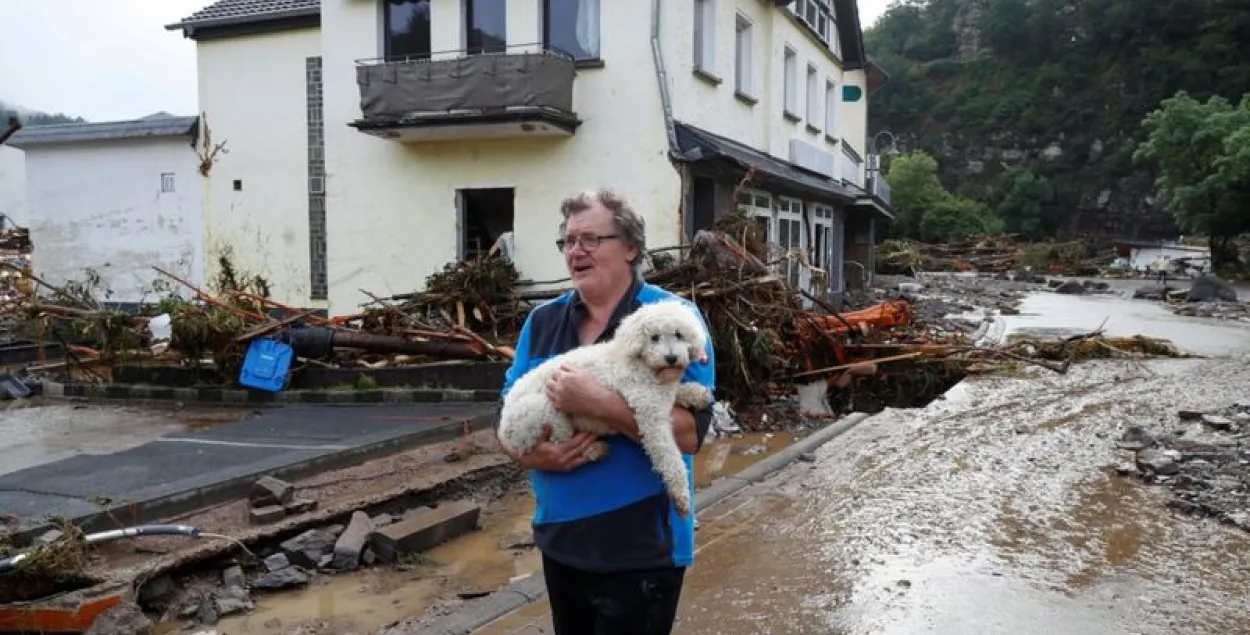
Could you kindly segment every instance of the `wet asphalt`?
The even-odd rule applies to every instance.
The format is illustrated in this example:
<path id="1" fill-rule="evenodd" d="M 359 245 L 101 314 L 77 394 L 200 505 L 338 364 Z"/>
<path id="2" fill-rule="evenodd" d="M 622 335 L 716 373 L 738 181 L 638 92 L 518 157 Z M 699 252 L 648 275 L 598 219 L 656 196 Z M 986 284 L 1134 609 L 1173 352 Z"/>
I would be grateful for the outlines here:
<path id="1" fill-rule="evenodd" d="M 1115 445 L 1127 426 L 1171 420 L 1178 409 L 1202 409 L 1250 398 L 1250 325 L 1176 317 L 1157 304 L 1104 297 L 1072 298 L 1041 293 L 999 329 L 1000 336 L 1090 331 L 1101 326 L 1111 335 L 1159 335 L 1209 359 L 1095 361 L 1075 365 L 1066 376 L 1035 368 L 1023 376 L 971 378 L 922 410 L 885 410 L 820 450 L 814 462 L 798 464 L 702 515 L 695 566 L 689 571 L 676 632 L 695 634 L 1030 634 L 1103 635 L 1225 634 L 1250 632 L 1250 534 L 1212 521 L 1181 516 L 1165 507 L 1169 493 L 1117 475 L 1110 467 L 1130 456 Z M 478 632 L 492 635 L 552 632 L 541 602 Z"/>

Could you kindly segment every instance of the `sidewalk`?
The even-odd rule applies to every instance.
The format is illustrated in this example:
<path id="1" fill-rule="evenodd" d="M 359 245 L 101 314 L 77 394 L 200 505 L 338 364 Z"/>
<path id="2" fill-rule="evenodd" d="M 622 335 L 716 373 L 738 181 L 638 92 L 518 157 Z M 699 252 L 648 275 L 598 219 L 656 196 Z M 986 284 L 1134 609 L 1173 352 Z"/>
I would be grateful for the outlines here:
<path id="1" fill-rule="evenodd" d="M 258 476 L 266 474 L 295 479 L 351 465 L 418 446 L 445 441 L 471 430 L 482 429 L 493 421 L 493 404 L 442 403 L 381 406 L 306 406 L 267 411 L 257 417 L 190 432 L 168 435 L 120 452 L 101 455 L 84 454 L 0 475 L 0 518 L 17 517 L 19 535 L 33 535 L 45 529 L 47 516 L 66 517 L 90 531 L 116 527 L 118 523 L 142 523 L 244 496 Z"/>

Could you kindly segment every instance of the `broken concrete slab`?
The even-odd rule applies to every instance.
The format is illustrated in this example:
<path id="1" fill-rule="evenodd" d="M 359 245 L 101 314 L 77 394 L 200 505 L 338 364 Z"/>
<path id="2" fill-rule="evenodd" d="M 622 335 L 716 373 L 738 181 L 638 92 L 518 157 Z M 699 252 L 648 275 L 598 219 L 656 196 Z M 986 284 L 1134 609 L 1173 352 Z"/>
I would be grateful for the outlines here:
<path id="1" fill-rule="evenodd" d="M 295 491 L 295 486 L 288 482 L 267 475 L 256 481 L 250 494 L 249 499 L 253 507 L 285 506 L 294 499 Z"/>
<path id="2" fill-rule="evenodd" d="M 332 534 L 320 529 L 311 529 L 282 543 L 278 546 L 292 564 L 308 568 L 316 568 L 323 557 L 333 552 L 336 541 L 336 537 Z"/>
<path id="3" fill-rule="evenodd" d="M 304 498 L 295 498 L 282 506 L 287 514 L 294 515 L 305 513 L 315 510 L 318 506 L 318 501 Z"/>
<path id="4" fill-rule="evenodd" d="M 335 543 L 333 556 L 330 564 L 331 568 L 344 571 L 354 569 L 359 565 L 361 555 L 371 534 L 374 530 L 374 526 L 368 514 L 362 511 L 354 512 L 348 525 Z"/>
<path id="5" fill-rule="evenodd" d="M 419 553 L 460 535 L 476 529 L 481 511 L 480 506 L 468 501 L 454 501 L 437 507 L 375 531 L 372 535 L 373 548 L 379 559 L 385 562 L 393 561 L 398 555 L 409 553 Z"/>
<path id="6" fill-rule="evenodd" d="M 275 505 L 260 507 L 254 507 L 249 510 L 249 518 L 251 523 L 257 525 L 269 524 L 281 520 L 286 517 L 287 511 L 281 506 Z"/>

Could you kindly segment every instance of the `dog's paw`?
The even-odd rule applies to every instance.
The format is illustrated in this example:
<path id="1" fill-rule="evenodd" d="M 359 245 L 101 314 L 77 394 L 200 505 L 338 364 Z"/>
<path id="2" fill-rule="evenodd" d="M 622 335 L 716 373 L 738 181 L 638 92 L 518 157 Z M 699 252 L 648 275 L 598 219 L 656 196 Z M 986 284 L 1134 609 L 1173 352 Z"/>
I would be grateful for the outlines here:
<path id="1" fill-rule="evenodd" d="M 599 440 L 593 443 L 584 450 L 582 455 L 590 462 L 596 462 L 607 457 L 609 453 L 609 445 L 604 441 Z"/>
<path id="2" fill-rule="evenodd" d="M 701 410 L 707 407 L 712 401 L 712 394 L 706 387 L 701 384 L 691 382 L 679 385 L 676 396 L 676 404 L 696 410 Z"/>

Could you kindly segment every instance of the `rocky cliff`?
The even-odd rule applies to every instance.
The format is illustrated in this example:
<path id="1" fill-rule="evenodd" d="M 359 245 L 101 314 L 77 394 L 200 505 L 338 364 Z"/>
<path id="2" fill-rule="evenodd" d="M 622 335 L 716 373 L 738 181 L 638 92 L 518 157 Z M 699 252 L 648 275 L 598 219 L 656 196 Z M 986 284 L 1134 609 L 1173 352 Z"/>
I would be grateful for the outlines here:
<path id="1" fill-rule="evenodd" d="M 1002 216 L 1007 229 L 1037 236 L 1072 234 L 1146 238 L 1175 237 L 1176 227 L 1170 216 L 1154 205 L 1153 175 L 1133 165 L 1131 154 L 1142 138 L 1141 119 L 1163 99 L 1182 89 L 1201 99 L 1216 94 L 1235 100 L 1250 90 L 1250 58 L 1244 54 L 1250 38 L 1250 5 L 1243 0 L 907 0 L 892 7 L 866 34 L 868 52 L 892 77 L 873 97 L 869 128 L 881 148 L 889 147 L 892 132 L 900 150 L 925 150 L 939 159 L 943 183 L 953 192 L 986 202 Z"/>

